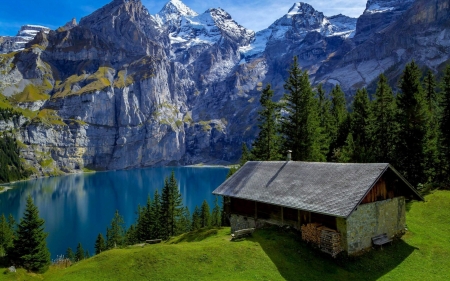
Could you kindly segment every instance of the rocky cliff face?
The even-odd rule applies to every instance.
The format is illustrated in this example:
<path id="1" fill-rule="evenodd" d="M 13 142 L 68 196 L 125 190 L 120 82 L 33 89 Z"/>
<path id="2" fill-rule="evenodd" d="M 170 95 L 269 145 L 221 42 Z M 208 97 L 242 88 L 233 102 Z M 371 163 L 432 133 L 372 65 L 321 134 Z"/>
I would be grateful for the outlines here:
<path id="1" fill-rule="evenodd" d="M 256 33 L 236 23 L 228 13 L 221 9 L 210 9 L 199 15 L 178 0 L 170 0 L 156 16 L 151 16 L 139 0 L 115 0 L 80 21 L 79 25 L 71 24 L 49 33 L 41 32 L 35 35 L 23 51 L 0 56 L 0 90 L 5 102 L 22 108 L 27 117 L 26 121 L 0 125 L 5 130 L 15 128 L 17 136 L 23 144 L 23 157 L 42 174 L 76 171 L 86 167 L 100 170 L 130 168 L 157 165 L 180 165 L 202 163 L 226 164 L 234 162 L 240 157 L 240 146 L 243 141 L 250 143 L 257 133 L 256 122 L 260 90 L 267 83 L 271 83 L 278 98 L 283 94 L 283 83 L 293 56 L 297 55 L 303 69 L 308 70 L 314 83 L 322 82 L 329 87 L 337 83 L 350 93 L 357 88 L 369 85 L 382 72 L 388 70 L 392 79 L 397 78 L 404 64 L 413 58 L 421 64 L 438 70 L 449 60 L 448 0 L 424 1 L 369 0 L 364 13 L 358 20 L 341 15 L 327 17 L 306 3 L 297 3 L 282 17 L 266 29 Z"/>
<path id="2" fill-rule="evenodd" d="M 33 39 L 40 32 L 48 33 L 51 30 L 47 27 L 35 25 L 24 25 L 18 32 L 16 36 L 0 36 L 0 54 L 4 54 L 16 51 L 23 50 L 26 44 Z"/>

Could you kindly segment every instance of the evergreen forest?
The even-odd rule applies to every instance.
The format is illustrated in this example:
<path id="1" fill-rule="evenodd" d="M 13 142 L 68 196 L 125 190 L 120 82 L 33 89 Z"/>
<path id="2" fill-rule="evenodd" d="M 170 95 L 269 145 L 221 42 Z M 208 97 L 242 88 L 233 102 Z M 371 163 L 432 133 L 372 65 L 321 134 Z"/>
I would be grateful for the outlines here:
<path id="1" fill-rule="evenodd" d="M 284 84 L 285 94 L 279 102 L 273 100 L 274 93 L 269 84 L 263 89 L 260 100 L 261 106 L 259 113 L 259 134 L 249 149 L 246 143 L 243 143 L 240 167 L 247 161 L 261 161 L 284 160 L 288 150 L 292 150 L 292 160 L 299 161 L 354 163 L 390 163 L 412 184 L 417 188 L 447 187 L 450 177 L 450 65 L 446 68 L 441 80 L 437 81 L 431 70 L 425 72 L 413 61 L 406 65 L 398 84 L 398 90 L 394 91 L 383 74 L 379 76 L 375 92 L 369 92 L 364 88 L 358 90 L 349 104 L 345 95 L 338 84 L 327 94 L 321 85 L 312 88 L 307 71 L 301 70 L 295 57 L 289 71 L 289 76 Z M 230 175 L 237 170 L 232 168 Z"/>

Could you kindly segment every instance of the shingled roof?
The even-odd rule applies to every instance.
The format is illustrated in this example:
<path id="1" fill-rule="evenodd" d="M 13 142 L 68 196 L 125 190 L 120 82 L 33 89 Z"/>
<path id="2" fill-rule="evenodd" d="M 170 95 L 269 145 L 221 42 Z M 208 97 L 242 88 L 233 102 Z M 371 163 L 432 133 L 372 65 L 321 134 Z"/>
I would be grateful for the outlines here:
<path id="1" fill-rule="evenodd" d="M 424 200 L 411 185 L 391 166 L 385 163 L 363 164 L 319 163 L 290 161 L 286 162 L 276 161 L 269 162 L 248 162 L 213 192 L 213 194 L 255 201 L 328 215 L 347 218 L 359 204 L 379 179 L 387 170 L 391 170 L 401 180 L 417 199 Z"/>

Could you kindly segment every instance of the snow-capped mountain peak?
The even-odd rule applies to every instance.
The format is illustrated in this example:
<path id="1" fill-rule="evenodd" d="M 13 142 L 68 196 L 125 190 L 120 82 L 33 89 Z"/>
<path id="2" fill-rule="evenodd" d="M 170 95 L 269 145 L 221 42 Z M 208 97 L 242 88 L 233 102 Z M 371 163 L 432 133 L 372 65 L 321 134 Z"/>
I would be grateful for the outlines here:
<path id="1" fill-rule="evenodd" d="M 298 15 L 311 16 L 318 12 L 310 5 L 306 3 L 302 2 L 297 2 L 292 6 L 286 15 L 289 18 L 295 15 Z"/>
<path id="2" fill-rule="evenodd" d="M 194 17 L 198 15 L 198 14 L 183 3 L 182 1 L 178 0 L 169 0 L 171 1 L 167 2 L 161 10 L 155 17 L 157 20 L 161 25 L 165 24 L 169 22 L 175 23 L 180 21 L 181 17 Z"/>

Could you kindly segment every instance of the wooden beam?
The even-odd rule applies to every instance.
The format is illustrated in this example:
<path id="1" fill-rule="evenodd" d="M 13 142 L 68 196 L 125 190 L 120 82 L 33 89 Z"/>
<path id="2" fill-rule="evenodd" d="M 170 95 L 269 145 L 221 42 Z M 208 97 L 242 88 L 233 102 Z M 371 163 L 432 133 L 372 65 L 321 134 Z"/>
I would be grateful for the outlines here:
<path id="1" fill-rule="evenodd" d="M 257 203 L 255 200 L 255 221 L 257 218 Z"/>
<path id="2" fill-rule="evenodd" d="M 283 212 L 284 208 L 282 206 L 281 208 L 281 213 L 282 225 L 284 225 L 284 210 Z"/>

